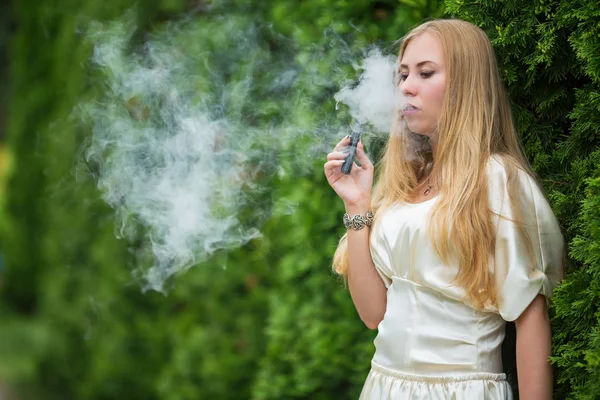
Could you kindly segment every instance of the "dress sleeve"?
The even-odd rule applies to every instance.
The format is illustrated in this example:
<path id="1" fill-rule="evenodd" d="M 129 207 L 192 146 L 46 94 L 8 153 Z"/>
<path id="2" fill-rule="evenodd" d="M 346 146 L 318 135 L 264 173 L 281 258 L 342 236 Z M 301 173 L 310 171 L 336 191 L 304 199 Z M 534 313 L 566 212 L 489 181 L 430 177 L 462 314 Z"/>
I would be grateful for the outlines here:
<path id="1" fill-rule="evenodd" d="M 543 294 L 548 301 L 553 290 L 562 278 L 564 243 L 560 228 L 551 208 L 537 184 L 531 176 L 520 169 L 515 168 L 514 186 L 517 190 L 514 204 L 509 198 L 507 190 L 508 177 L 505 162 L 498 157 L 493 157 L 488 165 L 488 174 L 489 184 L 488 191 L 491 208 L 497 228 L 495 250 L 493 256 L 494 276 L 498 299 L 498 311 L 504 320 L 513 321 L 517 319 L 538 294 Z M 516 219 L 523 221 L 525 230 L 531 241 L 532 255 L 528 251 L 526 242 L 516 224 L 512 220 Z M 519 219 L 514 206 L 518 206 L 521 214 Z"/>
<path id="2" fill-rule="evenodd" d="M 370 253 L 376 270 L 384 282 L 386 288 L 389 288 L 392 282 L 391 276 L 393 270 L 390 257 L 390 250 L 386 240 L 382 237 L 379 228 L 378 230 L 379 225 L 376 223 L 373 227 L 370 237 Z"/>

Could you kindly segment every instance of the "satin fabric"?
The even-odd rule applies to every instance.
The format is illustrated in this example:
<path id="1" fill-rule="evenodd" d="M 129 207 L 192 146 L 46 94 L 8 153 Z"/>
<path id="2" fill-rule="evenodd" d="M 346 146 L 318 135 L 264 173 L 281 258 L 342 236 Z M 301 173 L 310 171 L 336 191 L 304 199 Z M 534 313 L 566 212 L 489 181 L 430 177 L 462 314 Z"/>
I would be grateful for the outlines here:
<path id="1" fill-rule="evenodd" d="M 526 243 L 512 220 L 517 218 L 507 193 L 508 175 L 501 157 L 493 156 L 487 166 L 490 207 L 494 214 L 493 221 L 497 229 L 497 240 L 494 253 L 489 258 L 498 295 L 498 306 L 489 305 L 483 310 L 475 310 L 464 297 L 464 291 L 451 283 L 458 270 L 457 263 L 444 264 L 435 252 L 428 231 L 430 211 L 439 199 L 435 198 L 419 204 L 399 203 L 387 209 L 372 228 L 370 247 L 372 259 L 387 288 L 387 308 L 374 343 L 376 348 L 371 369 L 361 395 L 362 400 L 389 399 L 512 399 L 512 392 L 502 371 L 501 346 L 504 337 L 505 321 L 514 321 L 540 292 L 548 298 L 562 276 L 563 240 L 559 226 L 549 205 L 533 179 L 521 170 L 514 178 L 518 191 L 519 208 L 523 211 L 519 219 L 523 221 L 531 243 L 534 258 L 530 257 Z"/>
<path id="2" fill-rule="evenodd" d="M 361 395 L 360 400 L 367 399 L 400 399 L 423 400 L 456 400 L 463 399 L 482 400 L 493 399 L 513 399 L 511 388 L 505 379 L 505 375 L 488 374 L 484 373 L 458 374 L 444 378 L 436 378 L 407 374 L 392 370 L 373 363 Z"/>

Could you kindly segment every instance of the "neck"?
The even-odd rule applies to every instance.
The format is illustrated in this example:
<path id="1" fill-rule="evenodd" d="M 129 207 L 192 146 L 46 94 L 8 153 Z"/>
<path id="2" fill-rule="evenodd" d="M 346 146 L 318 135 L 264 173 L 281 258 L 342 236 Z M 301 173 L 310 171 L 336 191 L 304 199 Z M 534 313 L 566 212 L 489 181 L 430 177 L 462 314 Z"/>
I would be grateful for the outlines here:
<path id="1" fill-rule="evenodd" d="M 437 157 L 437 141 L 433 141 L 432 139 L 431 144 L 432 154 L 432 158 L 435 165 L 435 161 Z"/>
<path id="2" fill-rule="evenodd" d="M 434 162 L 437 157 L 438 140 L 438 136 L 437 131 L 435 131 L 428 135 L 432 152 L 432 155 Z"/>
<path id="3" fill-rule="evenodd" d="M 437 183 L 439 179 L 439 172 L 435 166 L 436 164 L 438 143 L 437 140 L 437 135 L 430 137 L 431 153 L 432 160 L 434 167 L 429 176 L 430 182 L 431 185 L 437 184 Z"/>

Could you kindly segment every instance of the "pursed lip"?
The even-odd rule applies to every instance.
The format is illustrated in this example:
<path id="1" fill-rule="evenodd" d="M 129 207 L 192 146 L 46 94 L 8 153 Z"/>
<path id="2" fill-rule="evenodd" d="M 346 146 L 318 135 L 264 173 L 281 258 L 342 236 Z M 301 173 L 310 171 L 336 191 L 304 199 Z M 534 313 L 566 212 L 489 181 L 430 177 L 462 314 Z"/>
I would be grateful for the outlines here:
<path id="1" fill-rule="evenodd" d="M 411 104 L 408 104 L 403 107 L 402 115 L 403 113 L 404 117 L 409 117 L 415 115 L 420 111 L 419 108 Z"/>
<path id="2" fill-rule="evenodd" d="M 419 108 L 409 103 L 404 106 L 403 111 L 414 111 L 419 110 Z"/>

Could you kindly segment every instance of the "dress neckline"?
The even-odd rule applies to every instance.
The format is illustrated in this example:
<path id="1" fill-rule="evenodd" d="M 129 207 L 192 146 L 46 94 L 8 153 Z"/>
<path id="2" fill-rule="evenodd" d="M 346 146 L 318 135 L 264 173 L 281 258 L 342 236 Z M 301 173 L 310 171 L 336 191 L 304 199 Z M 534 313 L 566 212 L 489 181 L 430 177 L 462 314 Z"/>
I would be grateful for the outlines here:
<path id="1" fill-rule="evenodd" d="M 423 201 L 416 203 L 405 201 L 402 203 L 413 206 L 416 206 L 433 202 L 435 200 L 440 196 L 438 195 L 433 196 L 433 197 Z"/>

